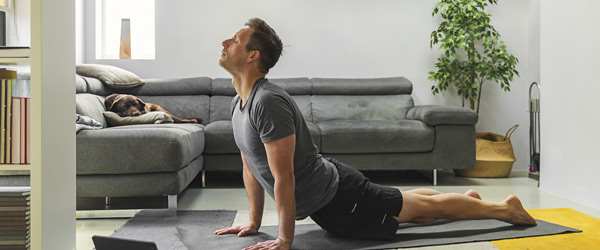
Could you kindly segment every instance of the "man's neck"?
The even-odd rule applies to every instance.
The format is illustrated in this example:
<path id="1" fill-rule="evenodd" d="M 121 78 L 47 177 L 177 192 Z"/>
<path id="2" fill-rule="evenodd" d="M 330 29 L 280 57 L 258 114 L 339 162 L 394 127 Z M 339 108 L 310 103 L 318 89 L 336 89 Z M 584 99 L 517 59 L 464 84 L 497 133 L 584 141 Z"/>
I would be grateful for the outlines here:
<path id="1" fill-rule="evenodd" d="M 243 105 L 246 102 L 257 80 L 266 76 L 264 73 L 256 72 L 246 72 L 239 74 L 234 74 L 232 79 L 233 85 L 237 93 L 240 97 Z"/>

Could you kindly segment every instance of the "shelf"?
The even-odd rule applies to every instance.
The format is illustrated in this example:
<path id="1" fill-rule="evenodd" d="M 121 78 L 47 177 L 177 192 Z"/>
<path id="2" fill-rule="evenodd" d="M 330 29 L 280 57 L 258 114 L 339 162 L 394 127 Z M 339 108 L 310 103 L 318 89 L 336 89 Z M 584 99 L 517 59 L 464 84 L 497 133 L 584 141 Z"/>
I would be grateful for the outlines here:
<path id="1" fill-rule="evenodd" d="M 16 164 L 0 164 L 0 176 L 13 175 L 28 175 L 30 174 L 31 166 L 27 164 L 20 164 L 22 165 Z"/>
<path id="2" fill-rule="evenodd" d="M 30 58 L 26 57 L 0 57 L 0 64 L 9 65 L 26 64 L 30 64 L 31 61 Z"/>
<path id="3" fill-rule="evenodd" d="M 29 58 L 31 54 L 31 49 L 28 47 L 0 47 L 0 58 Z"/>

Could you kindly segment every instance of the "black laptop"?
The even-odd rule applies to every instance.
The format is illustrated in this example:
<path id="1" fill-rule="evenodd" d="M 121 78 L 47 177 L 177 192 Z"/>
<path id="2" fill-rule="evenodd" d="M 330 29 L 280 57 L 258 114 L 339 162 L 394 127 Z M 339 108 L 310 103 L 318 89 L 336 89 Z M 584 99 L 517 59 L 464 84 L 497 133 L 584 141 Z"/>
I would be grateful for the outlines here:
<path id="1" fill-rule="evenodd" d="M 102 236 L 93 236 L 92 239 L 96 250 L 158 250 L 157 245 L 153 242 L 142 241 L 129 239 L 110 237 Z"/>

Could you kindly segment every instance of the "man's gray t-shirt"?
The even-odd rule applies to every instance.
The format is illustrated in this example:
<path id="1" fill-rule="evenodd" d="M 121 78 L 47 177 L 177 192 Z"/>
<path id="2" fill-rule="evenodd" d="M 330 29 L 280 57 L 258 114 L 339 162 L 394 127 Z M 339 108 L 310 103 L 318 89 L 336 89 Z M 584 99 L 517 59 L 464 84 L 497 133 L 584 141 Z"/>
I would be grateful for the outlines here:
<path id="1" fill-rule="evenodd" d="M 246 102 L 242 107 L 240 96 L 233 97 L 232 106 L 232 123 L 235 141 L 248 163 L 250 171 L 265 191 L 274 199 L 274 180 L 268 164 L 264 143 L 289 136 L 295 134 L 296 140 L 294 156 L 294 162 L 296 213 L 296 219 L 305 218 L 324 206 L 331 200 L 337 191 L 339 177 L 335 165 L 324 158 L 318 152 L 317 147 L 313 142 L 306 123 L 297 105 L 286 91 L 278 86 L 271 83 L 263 77 L 256 82 Z"/>

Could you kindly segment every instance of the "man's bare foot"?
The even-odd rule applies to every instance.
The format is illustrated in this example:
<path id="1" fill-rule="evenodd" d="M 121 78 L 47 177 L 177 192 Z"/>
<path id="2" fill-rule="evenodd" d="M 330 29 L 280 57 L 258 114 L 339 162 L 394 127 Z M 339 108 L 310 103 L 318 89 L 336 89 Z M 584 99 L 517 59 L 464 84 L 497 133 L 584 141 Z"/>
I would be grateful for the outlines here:
<path id="1" fill-rule="evenodd" d="M 471 189 L 470 189 L 464 193 L 465 195 L 481 200 L 481 197 L 478 192 L 475 191 Z"/>
<path id="2" fill-rule="evenodd" d="M 521 201 L 514 195 L 510 195 L 503 201 L 508 207 L 508 215 L 507 222 L 516 225 L 535 225 L 537 224 L 534 218 L 528 214 L 522 205 Z"/>

